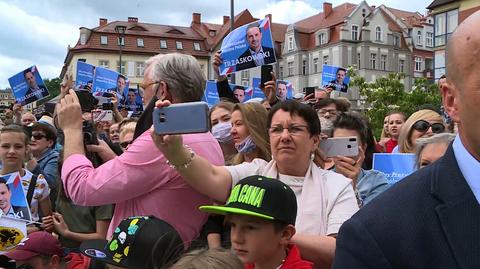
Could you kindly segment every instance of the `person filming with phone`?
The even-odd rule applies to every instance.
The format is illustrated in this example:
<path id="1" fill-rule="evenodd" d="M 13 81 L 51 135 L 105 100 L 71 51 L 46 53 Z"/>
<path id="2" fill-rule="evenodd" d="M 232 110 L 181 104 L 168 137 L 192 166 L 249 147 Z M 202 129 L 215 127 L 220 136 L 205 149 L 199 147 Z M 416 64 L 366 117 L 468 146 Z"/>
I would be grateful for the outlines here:
<path id="1" fill-rule="evenodd" d="M 158 100 L 165 100 L 175 104 L 200 101 L 204 93 L 205 80 L 202 69 L 195 58 L 188 55 L 175 53 L 154 56 L 147 61 L 142 85 L 146 107 L 146 111 L 139 120 L 136 131 L 148 127 L 135 138 L 124 153 L 95 168 L 85 156 L 83 144 L 81 110 L 77 97 L 71 88 L 57 106 L 59 127 L 65 132 L 64 161 L 61 174 L 66 194 L 76 204 L 90 206 L 115 203 L 115 211 L 107 235 L 109 239 L 121 220 L 131 216 L 152 215 L 168 222 L 177 230 L 187 248 L 197 236 L 208 215 L 199 211 L 198 206 L 210 203 L 209 197 L 194 190 L 172 166 L 167 163 L 167 158 L 155 147 L 151 134 L 153 104 Z M 193 151 L 215 165 L 224 165 L 224 159 L 219 144 L 210 132 L 205 133 L 185 135 L 184 142 Z M 173 119 L 166 119 L 173 122 L 188 121 L 188 119 Z"/>

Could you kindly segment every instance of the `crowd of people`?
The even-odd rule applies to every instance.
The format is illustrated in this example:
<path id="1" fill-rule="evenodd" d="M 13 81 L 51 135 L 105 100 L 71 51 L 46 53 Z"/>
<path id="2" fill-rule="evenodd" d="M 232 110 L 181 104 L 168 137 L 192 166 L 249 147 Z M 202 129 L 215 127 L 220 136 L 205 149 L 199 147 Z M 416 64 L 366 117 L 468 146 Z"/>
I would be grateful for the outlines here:
<path id="1" fill-rule="evenodd" d="M 480 11 L 463 21 L 447 44 L 447 76 L 438 81 L 443 100 L 443 107 L 423 106 L 409 116 L 400 111 L 391 111 L 385 115 L 381 138 L 377 140 L 368 118 L 360 112 L 352 110 L 347 99 L 330 97 L 331 89 L 293 100 L 278 99 L 275 73 L 261 88 L 266 97 L 263 101 L 243 102 L 244 89 L 230 90 L 226 76 L 219 76 L 220 52 L 213 61 L 221 101 L 209 110 L 210 132 L 193 134 L 159 135 L 152 128 L 153 109 L 202 100 L 205 82 L 202 69 L 194 57 L 177 53 L 152 56 L 147 62 L 142 86 L 144 112 L 138 118 L 123 117 L 116 107 L 117 98 L 113 97 L 115 121 L 111 122 L 92 122 L 92 112 L 84 107 L 67 79 L 62 83 L 60 99 L 53 115 L 46 113 L 38 118 L 16 103 L 0 131 L 0 204 L 3 216 L 13 217 L 28 215 L 27 240 L 0 256 L 1 267 L 9 268 L 258 268 L 480 268 L 480 184 L 477 177 L 480 166 L 478 103 L 479 80 L 473 67 L 479 64 L 467 52 L 476 50 L 480 42 L 480 34 L 474 31 L 480 24 Z M 394 185 L 389 185 L 383 173 L 372 169 L 374 153 L 415 153 L 417 171 Z M 318 147 L 323 139 L 355 137 L 358 142 L 358 155 L 327 157 Z M 2 177 L 18 172 L 29 208 L 20 209 L 11 203 L 10 187 Z"/>

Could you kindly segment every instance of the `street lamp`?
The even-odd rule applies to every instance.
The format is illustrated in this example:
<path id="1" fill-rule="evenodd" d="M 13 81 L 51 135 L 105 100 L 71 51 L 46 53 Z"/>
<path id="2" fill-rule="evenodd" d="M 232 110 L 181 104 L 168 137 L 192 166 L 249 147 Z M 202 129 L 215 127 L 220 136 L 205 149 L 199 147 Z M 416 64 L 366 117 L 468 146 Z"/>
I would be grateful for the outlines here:
<path id="1" fill-rule="evenodd" d="M 122 46 L 124 43 L 124 37 L 126 29 L 126 26 L 118 25 L 115 27 L 115 31 L 119 36 L 118 40 L 119 50 L 119 68 L 118 72 L 121 73 L 122 61 Z"/>
<path id="2" fill-rule="evenodd" d="M 233 32 L 234 28 L 234 0 L 231 0 L 230 3 L 230 33 Z M 235 77 L 235 73 L 231 73 L 231 83 L 236 84 Z"/>

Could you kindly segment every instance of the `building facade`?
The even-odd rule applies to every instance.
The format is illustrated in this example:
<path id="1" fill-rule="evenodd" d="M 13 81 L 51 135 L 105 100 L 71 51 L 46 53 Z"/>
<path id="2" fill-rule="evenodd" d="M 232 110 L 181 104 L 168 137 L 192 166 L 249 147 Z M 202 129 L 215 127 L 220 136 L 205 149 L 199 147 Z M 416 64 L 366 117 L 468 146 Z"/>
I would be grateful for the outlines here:
<path id="1" fill-rule="evenodd" d="M 446 73 L 446 60 L 445 53 L 446 43 L 458 25 L 469 16 L 480 9 L 480 1 L 476 0 L 435 0 L 426 8 L 431 11 L 431 15 L 434 19 L 434 78 L 436 80 Z"/>

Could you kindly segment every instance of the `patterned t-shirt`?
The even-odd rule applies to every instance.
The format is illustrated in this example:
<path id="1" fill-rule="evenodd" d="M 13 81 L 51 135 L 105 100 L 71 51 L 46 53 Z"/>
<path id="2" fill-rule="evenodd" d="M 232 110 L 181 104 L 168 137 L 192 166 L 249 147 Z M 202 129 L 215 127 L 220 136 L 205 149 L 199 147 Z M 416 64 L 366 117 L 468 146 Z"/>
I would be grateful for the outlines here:
<path id="1" fill-rule="evenodd" d="M 30 208 L 32 219 L 32 221 L 39 221 L 39 202 L 45 199 L 49 199 L 50 189 L 48 184 L 43 175 L 39 173 L 34 191 L 32 200 L 30 204 Z M 26 196 L 27 195 L 31 179 L 33 175 L 30 171 L 25 169 L 25 175 L 21 179 L 22 185 Z"/>

